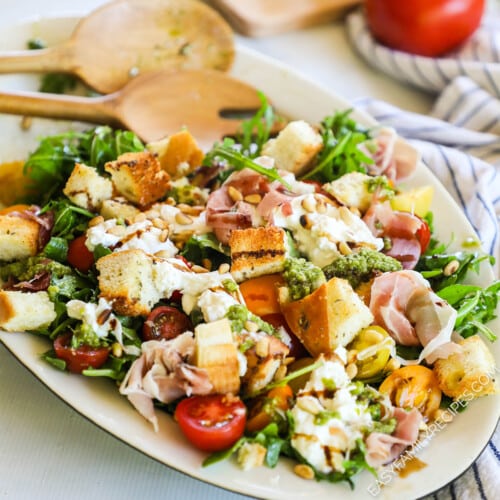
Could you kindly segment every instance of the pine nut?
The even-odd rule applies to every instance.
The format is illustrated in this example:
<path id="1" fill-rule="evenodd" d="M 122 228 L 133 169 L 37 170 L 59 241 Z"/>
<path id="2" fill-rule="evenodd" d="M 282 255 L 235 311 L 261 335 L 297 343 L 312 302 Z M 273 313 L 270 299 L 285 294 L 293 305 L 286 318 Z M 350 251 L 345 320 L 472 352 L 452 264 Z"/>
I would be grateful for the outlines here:
<path id="1" fill-rule="evenodd" d="M 30 129 L 32 125 L 33 119 L 33 117 L 29 116 L 23 116 L 21 120 L 21 124 L 20 125 L 21 129 L 25 131 Z"/>
<path id="2" fill-rule="evenodd" d="M 346 242 L 342 241 L 341 240 L 338 244 L 338 248 L 341 254 L 346 255 L 348 255 L 352 253 L 352 251 L 351 249 Z"/>
<path id="3" fill-rule="evenodd" d="M 249 332 L 257 332 L 258 330 L 258 326 L 255 322 L 247 320 L 244 325 L 246 330 Z"/>
<path id="4" fill-rule="evenodd" d="M 93 227 L 100 224 L 104 222 L 104 217 L 100 216 L 96 216 L 89 221 L 88 226 L 89 227 Z"/>
<path id="5" fill-rule="evenodd" d="M 450 276 L 455 273 L 458 269 L 460 265 L 460 264 L 458 260 L 452 260 L 447 264 L 443 270 L 443 275 L 446 276 Z"/>
<path id="6" fill-rule="evenodd" d="M 218 271 L 220 274 L 224 274 L 228 273 L 230 269 L 230 265 L 227 263 L 223 263 L 219 266 Z"/>
<path id="7" fill-rule="evenodd" d="M 310 218 L 305 214 L 304 214 L 300 216 L 299 221 L 303 228 L 304 227 L 306 229 L 310 229 L 312 226 L 312 222 Z"/>
<path id="8" fill-rule="evenodd" d="M 123 349 L 121 345 L 117 342 L 114 342 L 112 346 L 112 353 L 114 357 L 120 358 L 123 354 Z"/>
<path id="9" fill-rule="evenodd" d="M 305 210 L 310 213 L 315 212 L 316 208 L 316 203 L 314 198 L 308 197 L 306 197 L 302 200 L 301 205 L 304 209 Z"/>
<path id="10" fill-rule="evenodd" d="M 358 371 L 357 365 L 355 363 L 351 363 L 346 366 L 346 372 L 350 379 L 352 379 L 357 375 Z"/>
<path id="11" fill-rule="evenodd" d="M 260 194 L 256 193 L 255 194 L 251 194 L 244 197 L 244 201 L 248 202 L 248 203 L 257 205 L 262 200 L 262 196 Z"/>
<path id="12" fill-rule="evenodd" d="M 152 219 L 152 222 L 153 226 L 159 229 L 166 229 L 168 226 L 168 224 L 162 219 L 158 217 L 156 217 Z"/>
<path id="13" fill-rule="evenodd" d="M 287 371 L 287 369 L 286 365 L 283 364 L 279 366 L 274 375 L 273 380 L 274 381 L 278 382 L 282 380 L 286 375 Z"/>
<path id="14" fill-rule="evenodd" d="M 183 225 L 189 225 L 193 223 L 193 219 L 189 216 L 185 214 L 182 212 L 178 212 L 175 216 L 175 220 L 178 224 Z"/>
<path id="15" fill-rule="evenodd" d="M 305 464 L 296 464 L 293 470 L 295 474 L 304 479 L 310 480 L 314 478 L 314 473 L 313 469 L 309 466 Z"/>
<path id="16" fill-rule="evenodd" d="M 237 189 L 232 186 L 229 186 L 228 189 L 228 194 L 232 201 L 236 203 L 236 202 L 241 201 L 243 200 L 243 196 L 241 192 Z"/>
<path id="17" fill-rule="evenodd" d="M 205 273 L 209 272 L 210 271 L 206 268 L 198 265 L 193 265 L 191 268 L 192 271 L 198 274 Z"/>
<path id="18" fill-rule="evenodd" d="M 169 233 L 168 229 L 164 229 L 160 234 L 159 239 L 160 242 L 164 243 L 168 240 L 169 234 Z"/>
<path id="19" fill-rule="evenodd" d="M 266 337 L 262 337 L 264 338 L 260 338 L 255 347 L 255 351 L 258 357 L 264 358 L 268 356 L 269 352 L 269 345 L 270 343 L 268 338 Z M 246 325 L 246 323 L 251 323 L 257 327 L 255 323 L 248 321 L 244 324 Z"/>

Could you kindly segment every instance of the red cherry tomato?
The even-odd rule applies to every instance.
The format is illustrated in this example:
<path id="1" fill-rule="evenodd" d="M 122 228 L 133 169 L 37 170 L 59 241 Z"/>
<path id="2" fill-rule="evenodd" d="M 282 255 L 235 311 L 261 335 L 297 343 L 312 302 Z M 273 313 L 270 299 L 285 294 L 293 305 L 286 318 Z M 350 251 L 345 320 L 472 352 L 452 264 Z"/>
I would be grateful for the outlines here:
<path id="1" fill-rule="evenodd" d="M 81 235 L 70 242 L 69 245 L 67 259 L 69 264 L 70 264 L 81 272 L 88 272 L 94 263 L 94 257 L 91 251 L 85 246 L 86 237 L 85 235 Z"/>
<path id="2" fill-rule="evenodd" d="M 295 359 L 299 359 L 310 355 L 297 337 L 291 330 L 288 325 L 282 313 L 275 313 L 262 316 L 262 319 L 276 328 L 283 327 L 290 336 L 289 355 L 290 357 L 294 357 Z"/>
<path id="3" fill-rule="evenodd" d="M 79 373 L 88 368 L 98 368 L 104 364 L 108 358 L 110 349 L 106 347 L 95 347 L 84 345 L 75 348 L 71 347 L 71 333 L 67 333 L 57 337 L 53 343 L 55 352 L 57 357 L 65 361 L 67 369 L 73 373 Z"/>
<path id="4" fill-rule="evenodd" d="M 365 5 L 368 24 L 373 35 L 382 43 L 398 50 L 430 57 L 438 56 L 450 51 L 466 40 L 479 26 L 485 6 L 485 0 L 366 0 Z"/>
<path id="5" fill-rule="evenodd" d="M 158 340 L 163 338 L 168 340 L 172 339 L 185 332 L 192 329 L 192 324 L 188 316 L 177 308 L 170 306 L 159 306 L 151 311 L 143 325 L 142 334 L 143 341 Z"/>
<path id="6" fill-rule="evenodd" d="M 423 220 L 422 219 L 422 224 L 416 233 L 416 236 L 420 244 L 421 248 L 421 253 L 425 252 L 430 242 L 431 236 L 431 232 L 429 227 L 427 223 Z"/>
<path id="7" fill-rule="evenodd" d="M 212 452 L 223 450 L 233 445 L 243 434 L 246 422 L 246 407 L 239 398 L 231 395 L 218 395 L 192 396 L 181 401 L 177 406 L 175 412 L 175 418 L 185 436 L 194 446 L 203 451 Z"/>

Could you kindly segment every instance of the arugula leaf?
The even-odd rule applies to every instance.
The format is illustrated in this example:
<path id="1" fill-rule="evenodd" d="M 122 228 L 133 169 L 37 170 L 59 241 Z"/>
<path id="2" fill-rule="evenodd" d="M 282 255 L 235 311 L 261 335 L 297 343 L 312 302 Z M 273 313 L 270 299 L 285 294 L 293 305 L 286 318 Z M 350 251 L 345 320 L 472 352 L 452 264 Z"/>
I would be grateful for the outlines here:
<path id="1" fill-rule="evenodd" d="M 362 152 L 358 145 L 370 139 L 369 132 L 349 117 L 352 110 L 346 110 L 327 117 L 321 123 L 321 133 L 323 141 L 323 148 L 316 161 L 316 165 L 301 178 L 301 180 L 310 179 L 317 180 L 323 183 L 332 181 L 347 173 L 357 171 L 367 173 L 366 165 L 373 163 L 372 159 Z"/>
<path id="2" fill-rule="evenodd" d="M 44 206 L 51 199 L 58 197 L 74 167 L 76 162 L 92 165 L 102 172 L 105 162 L 114 160 L 123 152 L 144 151 L 144 145 L 136 135 L 129 131 L 114 130 L 106 126 L 100 126 L 85 132 L 76 132 L 72 131 L 43 138 L 37 148 L 29 157 L 24 166 L 24 174 L 29 178 L 29 190 L 31 194 L 26 201 Z"/>
<path id="3" fill-rule="evenodd" d="M 224 161 L 228 163 L 228 172 L 248 168 L 266 177 L 271 181 L 278 181 L 285 186 L 287 190 L 292 190 L 291 186 L 279 175 L 278 171 L 275 167 L 269 168 L 263 166 L 255 162 L 252 158 L 245 156 L 242 152 L 238 151 L 236 142 L 230 138 L 225 138 L 222 143 L 217 143 L 206 155 L 203 164 L 206 166 L 210 166 L 217 162 Z"/>
<path id="4" fill-rule="evenodd" d="M 279 119 L 275 114 L 273 107 L 271 106 L 266 97 L 262 92 L 257 92 L 261 101 L 261 107 L 252 118 L 243 122 L 241 126 L 241 130 L 236 136 L 236 140 L 241 146 L 241 150 L 244 155 L 253 158 L 259 156 L 263 146 L 268 140 L 274 125 Z"/>
<path id="5" fill-rule="evenodd" d="M 492 264 L 494 260 L 492 256 L 466 252 L 459 252 L 447 254 L 442 252 L 443 246 L 435 246 L 439 252 L 422 255 L 415 269 L 421 273 L 423 277 L 427 279 L 434 291 L 438 291 L 456 283 L 462 282 L 466 275 L 469 271 L 478 272 L 480 263 L 488 259 Z M 453 261 L 457 262 L 455 270 L 450 273 L 449 271 Z"/>
<path id="6" fill-rule="evenodd" d="M 466 338 L 480 331 L 489 341 L 494 341 L 498 338 L 493 331 L 484 324 L 496 317 L 496 310 L 500 296 L 500 280 L 495 282 L 485 289 L 472 285 L 454 284 L 442 289 L 438 293 L 439 297 L 447 301 L 458 312 L 455 324 L 455 330 L 461 335 Z"/>
<path id="7" fill-rule="evenodd" d="M 199 265 L 203 265 L 203 260 L 208 259 L 212 264 L 212 268 L 218 268 L 223 263 L 230 263 L 229 249 L 219 242 L 213 233 L 208 233 L 204 234 L 196 235 L 191 236 L 180 253 L 184 257 L 189 261 Z"/>

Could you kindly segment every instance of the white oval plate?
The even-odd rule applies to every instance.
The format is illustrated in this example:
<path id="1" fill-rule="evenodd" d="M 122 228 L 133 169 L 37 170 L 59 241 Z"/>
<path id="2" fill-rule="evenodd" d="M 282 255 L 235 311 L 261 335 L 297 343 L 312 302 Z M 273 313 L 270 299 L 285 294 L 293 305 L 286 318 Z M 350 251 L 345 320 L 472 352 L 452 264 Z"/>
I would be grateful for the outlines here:
<path id="1" fill-rule="evenodd" d="M 376 487 L 374 478 L 368 473 L 358 474 L 355 491 L 351 491 L 347 485 L 302 480 L 292 472 L 292 462 L 283 459 L 275 469 L 262 467 L 244 473 L 231 460 L 206 468 L 200 467 L 204 456 L 188 445 L 179 432 L 177 426 L 167 414 L 158 411 L 160 431 L 157 435 L 151 427 L 128 403 L 110 381 L 85 378 L 58 371 L 39 359 L 48 348 L 47 340 L 26 334 L 9 334 L 0 332 L 0 339 L 15 357 L 49 388 L 72 407 L 100 427 L 140 451 L 166 465 L 196 478 L 232 491 L 261 498 L 306 499 L 330 499 L 335 496 L 345 498 L 370 498 Z M 434 492 L 465 471 L 479 455 L 490 439 L 500 415 L 499 397 L 487 397 L 473 403 L 450 424 L 436 431 L 430 444 L 417 455 L 427 466 L 403 479 L 390 470 L 384 477 L 383 498 L 415 498 Z M 351 108 L 348 102 L 274 61 L 240 46 L 233 70 L 234 75 L 264 91 L 280 111 L 290 117 L 303 119 L 315 123 L 331 112 Z M 0 162 L 22 159 L 36 146 L 39 137 L 82 125 L 39 119 L 34 119 L 32 128 L 26 132 L 20 131 L 20 117 L 0 115 Z M 433 210 L 436 215 L 436 232 L 443 241 L 450 241 L 452 231 L 456 243 L 474 235 L 473 229 L 447 192 L 424 165 L 420 165 L 409 185 L 433 184 L 435 191 Z M 51 44 L 67 38 L 78 20 L 74 17 L 41 20 L 7 29 L 0 33 L 0 46 L 6 50 L 23 48 L 30 37 L 39 36 Z M 36 90 L 38 79 L 32 76 L 9 75 L 0 77 L 0 89 Z M 493 279 L 492 269 L 484 265 L 476 281 L 487 286 Z M 368 125 L 375 124 L 372 118 L 356 112 L 353 117 Z M 500 342 L 492 346 L 498 366 L 500 359 Z M 500 323 L 497 319 L 492 328 L 500 335 Z"/>

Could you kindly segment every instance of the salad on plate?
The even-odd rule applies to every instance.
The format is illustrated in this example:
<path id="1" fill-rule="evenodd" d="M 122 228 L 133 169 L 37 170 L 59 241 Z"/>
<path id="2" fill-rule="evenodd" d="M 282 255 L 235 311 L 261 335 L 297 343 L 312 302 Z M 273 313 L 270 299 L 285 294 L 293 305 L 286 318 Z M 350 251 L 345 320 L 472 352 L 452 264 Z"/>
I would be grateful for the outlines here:
<path id="1" fill-rule="evenodd" d="M 102 127 L 45 137 L 25 162 L 23 200 L 0 209 L 0 328 L 17 336 L 24 332 L 48 338 L 44 361 L 75 376 L 105 377 L 157 431 L 159 412 L 171 413 L 186 439 L 186 444 L 207 452 L 204 467 L 225 459 L 235 460 L 242 468 L 274 467 L 283 456 L 293 460 L 293 471 L 302 478 L 354 484 L 354 476 L 364 469 L 373 474 L 416 446 L 424 430 L 464 409 L 474 399 L 497 393 L 496 366 L 488 344 L 497 338 L 487 323 L 495 317 L 500 293 L 499 280 L 483 288 L 469 283 L 470 277 L 493 258 L 482 253 L 476 241 L 465 242 L 463 251 L 452 251 L 433 235 L 432 186 L 404 187 L 419 162 L 419 153 L 389 128 L 360 126 L 346 109 L 333 113 L 316 126 L 301 120 L 286 122 L 277 136 L 270 134 L 278 117 L 262 95 L 262 107 L 236 137 L 227 138 L 204 153 L 187 129 L 147 145 L 131 132 Z"/>

